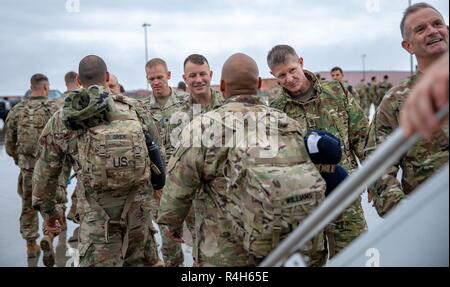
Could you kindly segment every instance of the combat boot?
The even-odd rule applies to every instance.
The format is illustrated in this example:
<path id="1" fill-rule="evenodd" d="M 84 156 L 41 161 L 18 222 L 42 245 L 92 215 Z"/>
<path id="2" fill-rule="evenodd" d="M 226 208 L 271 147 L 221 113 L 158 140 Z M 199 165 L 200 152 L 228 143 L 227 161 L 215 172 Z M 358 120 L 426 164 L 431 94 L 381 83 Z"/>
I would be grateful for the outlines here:
<path id="1" fill-rule="evenodd" d="M 53 247 L 53 240 L 54 236 L 50 234 L 46 234 L 40 243 L 41 249 L 42 249 L 44 253 L 43 258 L 43 262 L 45 266 L 50 267 L 54 266 L 55 262 L 55 255 Z"/>
<path id="2" fill-rule="evenodd" d="M 40 249 L 38 245 L 36 244 L 36 240 L 27 240 L 27 257 L 30 258 L 34 258 L 38 257 L 39 253 L 40 253 Z"/>

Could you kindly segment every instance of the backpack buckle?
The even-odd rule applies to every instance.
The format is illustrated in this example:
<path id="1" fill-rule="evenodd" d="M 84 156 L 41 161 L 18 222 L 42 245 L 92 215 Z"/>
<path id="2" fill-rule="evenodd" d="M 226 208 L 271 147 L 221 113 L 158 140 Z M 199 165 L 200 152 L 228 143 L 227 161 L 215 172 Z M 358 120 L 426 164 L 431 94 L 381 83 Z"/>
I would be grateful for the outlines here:
<path id="1" fill-rule="evenodd" d="M 100 144 L 99 147 L 98 151 L 98 155 L 103 158 L 106 158 L 106 144 Z"/>
<path id="2" fill-rule="evenodd" d="M 142 155 L 142 147 L 138 146 L 134 146 L 133 149 L 134 155 L 136 159 L 140 159 Z"/>

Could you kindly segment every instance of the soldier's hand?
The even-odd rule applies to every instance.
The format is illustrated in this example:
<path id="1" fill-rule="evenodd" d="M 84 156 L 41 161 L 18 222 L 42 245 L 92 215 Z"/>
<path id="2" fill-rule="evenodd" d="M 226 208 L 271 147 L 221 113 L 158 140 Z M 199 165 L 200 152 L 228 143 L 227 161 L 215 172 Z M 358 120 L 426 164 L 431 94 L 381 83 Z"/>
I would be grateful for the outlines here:
<path id="1" fill-rule="evenodd" d="M 61 215 L 58 213 L 56 213 L 56 215 L 49 217 L 46 218 L 45 223 L 45 230 L 50 233 L 51 233 L 55 236 L 59 235 L 61 232 L 61 225 L 63 221 L 63 219 L 61 219 Z"/>
<path id="2" fill-rule="evenodd" d="M 155 190 L 153 195 L 156 200 L 157 200 L 158 206 L 160 205 L 161 197 L 162 199 L 162 194 L 163 190 L 161 189 L 159 190 Z"/>
<path id="3" fill-rule="evenodd" d="M 184 243 L 184 241 L 180 235 L 178 234 L 173 233 L 167 226 L 164 230 L 166 236 L 171 239 L 178 243 L 180 243 L 180 244 Z"/>

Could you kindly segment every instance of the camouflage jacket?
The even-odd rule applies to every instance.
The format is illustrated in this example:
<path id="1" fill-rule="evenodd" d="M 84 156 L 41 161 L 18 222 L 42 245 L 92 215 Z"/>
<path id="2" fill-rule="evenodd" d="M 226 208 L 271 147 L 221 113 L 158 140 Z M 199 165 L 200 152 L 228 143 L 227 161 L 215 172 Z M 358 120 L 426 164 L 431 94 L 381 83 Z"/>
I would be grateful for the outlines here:
<path id="1" fill-rule="evenodd" d="M 340 83 L 336 81 L 318 81 L 314 74 L 305 70 L 305 74 L 313 85 L 314 92 L 312 98 L 305 101 L 292 98 L 286 90 L 277 88 L 278 94 L 270 106 L 284 112 L 290 117 L 298 121 L 304 134 L 308 130 L 317 129 L 329 132 L 337 137 L 341 140 L 343 154 L 342 163 L 349 172 L 357 167 L 356 155 L 360 160 L 364 159 L 364 150 L 368 127 L 368 120 L 361 108 L 353 96 L 348 97 Z"/>
<path id="2" fill-rule="evenodd" d="M 386 81 L 383 81 L 377 85 L 376 92 L 377 96 L 374 102 L 375 106 L 378 107 L 383 99 L 384 97 L 393 86 L 390 82 Z"/>
<path id="3" fill-rule="evenodd" d="M 449 160 L 449 154 L 448 150 L 449 146 L 449 130 L 447 125 L 442 131 L 435 134 L 432 141 L 426 141 L 422 140 L 411 149 L 407 153 L 403 158 L 388 170 L 388 172 L 369 189 L 370 197 L 379 214 L 384 215 L 400 201 L 406 195 L 410 193 L 423 182 L 430 177 Z M 368 146 L 372 150 L 385 141 L 399 126 L 400 111 L 419 75 L 414 75 L 393 88 L 388 93 L 384 98 L 379 107 L 370 128 Z M 397 176 L 400 167 L 403 171 L 401 182 L 398 181 Z"/>
<path id="4" fill-rule="evenodd" d="M 193 102 L 192 95 L 187 99 L 172 116 L 170 119 L 170 141 L 172 149 L 177 147 L 177 145 L 179 142 L 181 133 L 184 127 L 190 123 L 196 116 L 212 111 L 218 108 L 223 105 L 224 99 L 222 93 L 218 91 L 211 89 L 212 95 L 212 99 L 209 105 L 205 107 L 201 107 Z"/>
<path id="5" fill-rule="evenodd" d="M 360 82 L 355 88 L 359 96 L 359 97 L 361 108 L 366 109 L 370 108 L 369 103 L 370 105 L 370 102 L 368 98 L 368 89 L 366 84 L 361 84 Z"/>
<path id="6" fill-rule="evenodd" d="M 39 101 L 44 104 L 45 104 L 48 109 L 47 117 L 44 119 L 45 123 L 50 119 L 51 115 L 55 113 L 58 109 L 58 107 L 54 102 L 50 101 L 45 97 L 30 97 L 29 99 L 23 100 L 12 108 L 6 120 L 5 142 L 5 146 L 7 154 L 13 158 L 18 167 L 33 170 L 37 158 L 29 155 L 20 154 L 19 150 L 22 143 L 18 141 L 18 134 L 21 132 L 27 132 L 25 131 L 20 131 L 19 123 L 24 115 L 24 110 L 31 104 L 35 103 Z M 39 154 L 37 139 L 36 140 L 36 154 Z M 43 126 L 38 128 L 39 129 L 38 133 L 40 134 L 44 127 Z"/>
<path id="7" fill-rule="evenodd" d="M 219 131 L 219 137 L 213 137 L 222 144 L 206 144 L 196 145 L 194 137 L 196 129 L 206 132 L 202 117 L 210 118 L 217 114 L 222 120 L 227 113 L 234 112 L 245 114 L 271 112 L 283 118 L 290 123 L 283 125 L 278 121 L 278 127 L 282 133 L 284 128 L 294 127 L 301 133 L 298 123 L 287 117 L 284 113 L 270 108 L 263 104 L 257 96 L 236 96 L 226 101 L 222 107 L 201 117 L 195 118 L 188 127 L 183 130 L 181 144 L 177 149 L 170 161 L 168 169 L 170 178 L 169 185 L 169 192 L 163 193 L 159 213 L 158 224 L 167 226 L 172 232 L 178 233 L 185 219 L 192 204 L 195 212 L 197 241 L 194 247 L 194 253 L 200 265 L 205 264 L 209 266 L 250 266 L 255 264 L 244 248 L 242 242 L 237 242 L 222 232 L 220 225 L 227 225 L 217 206 L 215 195 L 223 193 L 226 189 L 226 179 L 224 173 L 227 155 L 230 147 L 223 146 L 223 137 L 227 135 L 226 128 Z M 311 174 L 317 181 L 319 186 L 324 188 L 324 184 L 316 168 L 309 159 L 303 142 L 299 142 L 297 146 L 287 146 L 283 148 L 292 148 L 292 154 L 297 155 L 300 151 L 307 159 L 304 163 L 305 174 Z M 219 125 L 225 124 L 219 120 Z"/>
<path id="8" fill-rule="evenodd" d="M 166 164 L 173 152 L 173 148 L 170 141 L 171 128 L 170 127 L 170 120 L 173 114 L 178 111 L 187 100 L 189 95 L 185 92 L 174 89 L 171 89 L 171 95 L 167 101 L 164 107 L 161 107 L 156 101 L 153 95 L 152 95 L 144 100 L 142 102 L 147 110 L 151 112 L 156 119 L 159 124 L 160 131 L 161 145 L 164 147 L 166 155 Z"/>
<path id="9" fill-rule="evenodd" d="M 69 157 L 75 164 L 74 168 L 77 173 L 83 168 L 78 164 L 78 142 L 80 134 L 84 132 L 83 130 L 76 131 L 67 129 L 62 120 L 62 110 L 58 110 L 49 121 L 42 133 L 39 142 L 41 149 L 40 157 L 36 163 L 33 178 L 33 196 L 32 203 L 33 207 L 40 209 L 45 214 L 52 215 L 55 211 L 55 206 L 56 188 L 58 181 L 58 176 L 61 172 L 66 157 Z M 144 132 L 148 132 L 157 142 L 160 142 L 158 133 L 158 129 L 152 116 L 144 110 L 142 105 L 135 100 L 127 97 L 113 95 L 114 104 L 118 107 L 123 107 L 124 104 L 131 107 L 137 112 L 142 124 L 142 128 Z"/>

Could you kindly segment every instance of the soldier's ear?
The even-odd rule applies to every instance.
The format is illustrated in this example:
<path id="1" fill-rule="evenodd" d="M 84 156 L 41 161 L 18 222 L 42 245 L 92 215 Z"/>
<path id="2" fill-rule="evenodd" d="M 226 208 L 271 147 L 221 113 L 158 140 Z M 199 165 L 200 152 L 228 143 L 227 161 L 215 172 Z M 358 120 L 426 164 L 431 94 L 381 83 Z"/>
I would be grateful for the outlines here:
<path id="1" fill-rule="evenodd" d="M 79 86 L 82 86 L 82 83 L 81 83 L 79 75 L 77 75 L 76 78 L 76 80 Z"/>
<path id="2" fill-rule="evenodd" d="M 302 70 L 304 66 L 304 60 L 301 56 L 298 61 L 298 62 L 301 66 Z"/>
<path id="3" fill-rule="evenodd" d="M 169 71 L 167 73 L 169 81 L 171 78 L 171 72 Z"/>
<path id="4" fill-rule="evenodd" d="M 109 72 L 106 72 L 105 77 L 105 83 L 109 82 L 110 80 L 110 76 Z"/>
<path id="5" fill-rule="evenodd" d="M 224 80 L 221 80 L 220 85 L 220 90 L 223 94 L 225 91 L 225 84 Z"/>
<path id="6" fill-rule="evenodd" d="M 413 55 L 414 54 L 414 50 L 412 45 L 411 45 L 409 41 L 403 40 L 402 43 L 402 47 L 409 53 Z"/>

